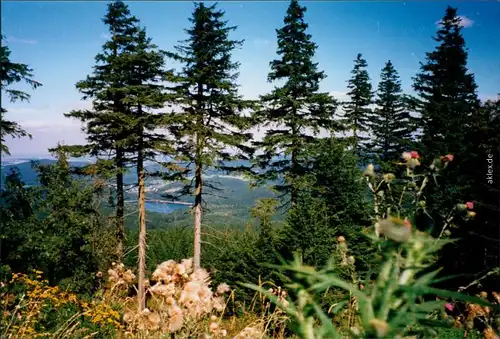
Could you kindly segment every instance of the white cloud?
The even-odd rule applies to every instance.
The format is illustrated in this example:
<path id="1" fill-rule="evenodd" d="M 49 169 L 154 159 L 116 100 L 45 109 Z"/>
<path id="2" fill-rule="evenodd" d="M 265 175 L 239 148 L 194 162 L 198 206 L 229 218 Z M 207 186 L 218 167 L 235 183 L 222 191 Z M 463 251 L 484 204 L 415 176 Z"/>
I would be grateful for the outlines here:
<path id="1" fill-rule="evenodd" d="M 38 41 L 37 40 L 29 39 L 22 39 L 11 36 L 6 39 L 6 41 L 9 43 L 16 43 L 33 45 L 38 43 Z"/>
<path id="2" fill-rule="evenodd" d="M 461 16 L 461 15 L 457 17 L 460 19 L 460 26 L 464 28 L 468 28 L 472 27 L 475 23 L 475 21 L 465 16 Z M 436 25 L 441 26 L 441 20 L 437 20 L 439 21 L 436 21 Z"/>

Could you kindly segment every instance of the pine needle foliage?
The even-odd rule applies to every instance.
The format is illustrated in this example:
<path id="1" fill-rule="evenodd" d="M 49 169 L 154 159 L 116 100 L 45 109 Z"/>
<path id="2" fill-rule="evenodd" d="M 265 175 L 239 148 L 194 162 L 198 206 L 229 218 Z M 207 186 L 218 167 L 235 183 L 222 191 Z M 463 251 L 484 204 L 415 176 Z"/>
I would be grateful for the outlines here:
<path id="1" fill-rule="evenodd" d="M 369 130 L 369 123 L 372 113 L 370 106 L 373 102 L 373 97 L 371 81 L 367 69 L 368 64 L 360 52 L 354 61 L 354 66 L 351 72 L 352 76 L 348 81 L 348 90 L 347 94 L 350 99 L 344 105 L 343 109 L 342 120 L 346 127 L 352 134 L 352 146 L 357 156 L 362 157 L 365 155 L 367 149 L 366 144 L 368 140 L 368 136 L 362 136 L 361 133 L 366 134 Z"/>
<path id="2" fill-rule="evenodd" d="M 273 187 L 293 204 L 297 201 L 300 177 L 308 172 L 307 163 L 303 150 L 314 141 L 321 129 L 325 129 L 333 133 L 341 128 L 333 119 L 337 105 L 335 100 L 327 93 L 320 92 L 320 82 L 327 77 L 324 72 L 318 70 L 318 64 L 313 61 L 317 46 L 312 40 L 312 36 L 307 33 L 308 24 L 304 22 L 305 7 L 299 5 L 298 0 L 292 0 L 287 10 L 283 27 L 276 30 L 278 43 L 277 53 L 280 58 L 270 62 L 271 71 L 268 75 L 268 82 L 284 82 L 283 85 L 275 87 L 271 93 L 261 96 L 261 102 L 262 108 L 256 114 L 256 120 L 261 127 L 269 128 L 262 141 L 257 141 L 253 143 L 260 149 L 262 154 L 257 155 L 255 161 L 260 170 L 255 177 L 256 184 L 263 184 L 271 180 L 280 182 Z"/>
<path id="3" fill-rule="evenodd" d="M 406 98 L 402 90 L 401 82 L 397 70 L 389 59 L 382 70 L 375 100 L 376 107 L 370 120 L 369 124 L 371 132 L 372 141 L 369 145 L 371 155 L 379 159 L 380 164 L 385 164 L 385 171 L 393 171 L 395 167 L 394 163 L 400 159 L 400 155 L 406 150 L 411 149 L 413 126 L 413 118 L 410 116 Z"/>
<path id="4" fill-rule="evenodd" d="M 175 106 L 176 111 L 175 116 L 176 124 L 170 129 L 177 140 L 175 150 L 177 155 L 169 165 L 183 175 L 185 187 L 180 191 L 181 195 L 194 195 L 195 231 L 195 252 L 199 252 L 196 244 L 199 240 L 203 195 L 213 193 L 217 186 L 204 180 L 204 172 L 209 169 L 214 169 L 229 173 L 244 171 L 246 167 L 237 161 L 248 160 L 253 150 L 248 144 L 252 135 L 245 131 L 249 126 L 250 119 L 244 115 L 246 110 L 252 109 L 254 103 L 241 97 L 238 93 L 237 83 L 239 63 L 231 60 L 232 51 L 241 46 L 243 41 L 232 40 L 229 34 L 237 28 L 229 25 L 224 19 L 224 12 L 216 9 L 216 5 L 208 6 L 202 3 L 197 3 L 190 19 L 192 26 L 185 30 L 189 38 L 175 47 L 176 52 L 169 52 L 168 56 L 183 65 L 182 70 L 170 76 L 172 94 L 170 99 Z M 195 266 L 199 265 L 200 258 L 195 255 Z M 187 180 L 192 175 L 194 180 Z"/>

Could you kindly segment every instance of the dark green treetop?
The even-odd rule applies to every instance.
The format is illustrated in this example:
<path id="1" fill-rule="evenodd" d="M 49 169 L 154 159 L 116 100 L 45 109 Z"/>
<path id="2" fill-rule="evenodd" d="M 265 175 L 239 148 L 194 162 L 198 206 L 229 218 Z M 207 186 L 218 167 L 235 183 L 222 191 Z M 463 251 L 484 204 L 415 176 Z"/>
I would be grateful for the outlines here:
<path id="1" fill-rule="evenodd" d="M 292 0 L 288 8 L 284 21 L 284 25 L 281 29 L 277 29 L 278 48 L 277 53 L 281 58 L 270 62 L 271 71 L 268 75 L 268 82 L 284 82 L 282 86 L 275 87 L 271 93 L 261 96 L 262 109 L 256 114 L 257 121 L 262 126 L 268 128 L 262 141 L 255 142 L 256 146 L 262 150 L 262 154 L 256 156 L 256 163 L 262 169 L 256 177 L 256 183 L 263 184 L 270 180 L 283 180 L 274 187 L 284 195 L 288 195 L 293 204 L 297 196 L 298 183 L 301 176 L 307 172 L 307 167 L 302 150 L 309 144 L 315 140 L 315 136 L 322 128 L 333 132 L 339 130 L 340 126 L 332 119 L 336 109 L 336 101 L 327 93 L 321 93 L 319 89 L 320 83 L 326 76 L 323 71 L 318 71 L 318 64 L 313 61 L 317 45 L 311 41 L 311 35 L 307 33 L 308 24 L 303 21 L 306 8 L 299 5 L 298 1 Z"/>
<path id="2" fill-rule="evenodd" d="M 230 33 L 236 29 L 224 20 L 224 12 L 216 9 L 216 5 L 208 6 L 202 3 L 197 3 L 190 19 L 192 26 L 185 30 L 189 38 L 175 47 L 176 52 L 167 52 L 167 56 L 184 65 L 181 71 L 168 77 L 172 84 L 170 98 L 176 112 L 174 114 L 175 123 L 171 130 L 176 138 L 176 155 L 169 167 L 178 170 L 186 178 L 198 171 L 203 171 L 209 168 L 230 172 L 243 170 L 245 168 L 229 163 L 234 160 L 248 160 L 252 150 L 248 143 L 252 135 L 244 131 L 249 127 L 249 118 L 244 116 L 245 111 L 252 108 L 254 103 L 241 97 L 238 93 L 237 79 L 239 63 L 232 61 L 230 54 L 244 42 L 230 39 Z M 180 194 L 191 194 L 193 186 L 191 181 L 186 181 L 186 185 Z M 203 182 L 203 187 L 217 188 L 208 182 Z M 191 164 L 197 164 L 195 169 Z"/>
<path id="3" fill-rule="evenodd" d="M 388 169 L 395 167 L 390 165 L 399 160 L 403 152 L 411 149 L 411 144 L 413 128 L 414 123 L 409 111 L 405 96 L 402 91 L 400 78 L 398 73 L 391 61 L 388 61 L 382 69 L 375 102 L 376 106 L 374 113 L 369 122 L 372 137 L 372 141 L 369 145 L 370 153 L 374 155 L 384 163 L 388 165 Z"/>
<path id="4" fill-rule="evenodd" d="M 465 131 L 470 130 L 472 117 L 479 107 L 479 101 L 476 94 L 477 86 L 474 79 L 474 75 L 468 72 L 467 65 L 468 55 L 462 31 L 461 19 L 457 14 L 457 8 L 448 7 L 444 16 L 441 21 L 441 25 L 434 39 L 438 44 L 434 50 L 426 54 L 426 62 L 421 64 L 421 69 L 414 79 L 413 88 L 419 97 L 418 110 L 421 115 L 422 143 L 423 150 L 426 155 L 440 155 L 448 153 L 460 153 L 465 150 L 467 143 Z"/>
<path id="5" fill-rule="evenodd" d="M 354 61 L 354 66 L 351 72 L 352 76 L 348 81 L 348 90 L 347 94 L 350 98 L 349 102 L 344 103 L 342 120 L 346 127 L 352 134 L 352 146 L 358 156 L 362 157 L 367 149 L 366 144 L 369 138 L 359 133 L 369 133 L 369 123 L 372 113 L 371 106 L 373 97 L 371 81 L 367 69 L 367 63 L 360 52 Z"/>

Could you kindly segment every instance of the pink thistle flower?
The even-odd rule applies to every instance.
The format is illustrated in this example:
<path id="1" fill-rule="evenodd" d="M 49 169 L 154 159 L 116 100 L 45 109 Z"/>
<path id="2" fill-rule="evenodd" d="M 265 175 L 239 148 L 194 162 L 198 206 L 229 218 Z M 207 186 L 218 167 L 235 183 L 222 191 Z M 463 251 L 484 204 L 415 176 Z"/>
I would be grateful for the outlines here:
<path id="1" fill-rule="evenodd" d="M 410 155 L 412 159 L 419 159 L 419 155 L 417 151 L 412 151 L 411 150 Z"/>
<path id="2" fill-rule="evenodd" d="M 467 209 L 472 210 L 474 207 L 474 203 L 472 202 L 466 202 L 466 205 Z"/>
<path id="3" fill-rule="evenodd" d="M 454 155 L 450 154 L 446 154 L 448 155 L 442 156 L 440 158 L 441 162 L 444 163 L 453 161 L 454 157 Z"/>
<path id="4" fill-rule="evenodd" d="M 405 219 L 404 222 L 404 226 L 409 229 L 411 230 L 412 226 L 411 222 L 409 221 L 411 220 Z"/>
<path id="5" fill-rule="evenodd" d="M 451 312 L 455 309 L 454 308 L 453 304 L 449 303 L 447 303 L 444 305 L 445 309 L 446 309 Z"/>

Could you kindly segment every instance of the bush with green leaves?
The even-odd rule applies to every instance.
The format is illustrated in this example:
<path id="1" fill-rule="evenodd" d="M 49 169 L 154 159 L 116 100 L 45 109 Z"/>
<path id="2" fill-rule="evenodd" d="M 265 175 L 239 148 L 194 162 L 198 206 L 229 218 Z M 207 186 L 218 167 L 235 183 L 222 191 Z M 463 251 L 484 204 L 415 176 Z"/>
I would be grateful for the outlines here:
<path id="1" fill-rule="evenodd" d="M 95 278 L 91 272 L 99 271 L 99 258 L 107 258 L 105 245 L 101 246 L 106 230 L 99 212 L 101 186 L 75 179 L 70 175 L 67 159 L 60 153 L 58 163 L 54 165 L 46 165 L 32 164 L 38 173 L 38 186 L 25 187 L 18 172 L 14 171 L 7 177 L 5 190 L 1 191 L 0 208 L 2 213 L 1 234 L 1 263 L 5 272 L 26 272 L 30 269 L 37 269 L 43 271 L 50 284 L 61 284 L 79 292 L 91 292 Z"/>

